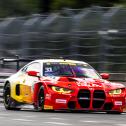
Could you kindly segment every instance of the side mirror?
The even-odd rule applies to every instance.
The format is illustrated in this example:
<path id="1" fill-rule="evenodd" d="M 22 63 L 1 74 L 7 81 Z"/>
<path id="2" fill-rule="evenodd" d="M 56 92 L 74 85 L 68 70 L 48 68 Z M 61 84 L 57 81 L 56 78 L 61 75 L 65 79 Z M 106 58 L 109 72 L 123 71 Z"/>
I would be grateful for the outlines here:
<path id="1" fill-rule="evenodd" d="M 106 73 L 102 73 L 100 74 L 103 80 L 104 79 L 109 79 L 110 75 L 111 74 Z"/>
<path id="2" fill-rule="evenodd" d="M 40 77 L 40 73 L 36 71 L 28 71 L 27 73 L 29 76 Z"/>

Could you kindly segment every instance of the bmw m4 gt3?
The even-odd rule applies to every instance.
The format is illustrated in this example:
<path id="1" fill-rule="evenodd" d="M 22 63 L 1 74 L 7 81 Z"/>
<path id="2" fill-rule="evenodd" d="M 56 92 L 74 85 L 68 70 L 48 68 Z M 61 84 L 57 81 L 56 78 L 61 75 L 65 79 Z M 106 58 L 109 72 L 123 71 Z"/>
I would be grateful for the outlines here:
<path id="1" fill-rule="evenodd" d="M 101 75 L 97 73 L 95 69 L 93 68 L 87 63 L 80 61 L 71 60 L 57 59 L 44 59 L 42 60 L 36 60 L 29 63 L 19 70 L 18 72 L 6 79 L 4 86 L 4 95 L 3 93 L 4 101 L 4 105 L 7 110 L 16 110 L 20 109 L 22 105 L 28 104 L 33 105 L 35 109 L 39 111 L 48 110 L 74 110 L 97 111 L 102 111 L 110 113 L 116 112 L 117 113 L 121 113 L 125 111 L 126 105 L 126 97 L 125 99 L 126 93 L 125 86 L 120 83 L 114 83 L 107 80 L 109 78 L 109 74 L 105 73 Z"/>

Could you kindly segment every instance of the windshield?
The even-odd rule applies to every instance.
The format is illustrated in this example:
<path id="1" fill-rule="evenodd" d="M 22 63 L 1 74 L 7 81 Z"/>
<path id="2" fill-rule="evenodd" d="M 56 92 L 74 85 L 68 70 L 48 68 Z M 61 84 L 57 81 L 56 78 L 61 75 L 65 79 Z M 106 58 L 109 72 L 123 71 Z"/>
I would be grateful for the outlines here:
<path id="1" fill-rule="evenodd" d="M 64 63 L 60 62 L 51 62 L 49 63 L 44 63 L 43 66 L 43 75 L 46 76 L 62 76 L 77 77 L 81 77 L 90 78 L 99 79 L 100 77 L 98 73 L 89 65 L 88 64 L 72 63 L 68 63 L 64 62 L 66 63 L 62 62 Z"/>

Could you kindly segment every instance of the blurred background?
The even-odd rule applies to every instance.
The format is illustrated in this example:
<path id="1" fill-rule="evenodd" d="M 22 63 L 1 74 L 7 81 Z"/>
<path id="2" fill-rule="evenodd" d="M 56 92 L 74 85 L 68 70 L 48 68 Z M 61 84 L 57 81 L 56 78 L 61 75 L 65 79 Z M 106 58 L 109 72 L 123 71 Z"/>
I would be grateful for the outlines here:
<path id="1" fill-rule="evenodd" d="M 40 58 L 54 58 L 63 57 L 67 59 L 74 59 L 83 61 L 87 62 L 100 72 L 122 73 L 126 73 L 126 0 L 0 0 L 0 55 L 1 59 L 6 58 L 15 58 L 17 54 L 21 58 L 32 59 L 32 60 Z M 14 68 L 13 63 L 5 64 L 1 61 L 1 68 Z"/>

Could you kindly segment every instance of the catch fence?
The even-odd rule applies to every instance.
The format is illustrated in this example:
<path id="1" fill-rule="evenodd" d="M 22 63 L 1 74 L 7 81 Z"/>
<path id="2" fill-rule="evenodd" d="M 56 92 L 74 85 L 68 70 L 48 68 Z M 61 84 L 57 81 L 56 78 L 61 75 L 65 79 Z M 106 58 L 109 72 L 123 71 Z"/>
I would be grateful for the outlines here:
<path id="1" fill-rule="evenodd" d="M 54 58 L 63 57 L 67 59 L 73 59 L 85 61 L 89 63 L 99 71 L 101 72 L 126 73 L 126 8 L 118 7 L 107 8 L 103 7 L 89 7 L 91 8 L 79 9 L 81 10 L 65 9 L 59 13 L 52 13 L 48 15 L 41 15 L 37 14 L 25 17 L 18 17 L 2 19 L 0 21 L 0 58 L 5 57 L 12 58 L 16 55 L 19 55 L 20 57 L 27 58 L 35 59 L 42 58 L 40 59 L 47 58 Z M 9 68 L 13 64 L 6 66 Z"/>

